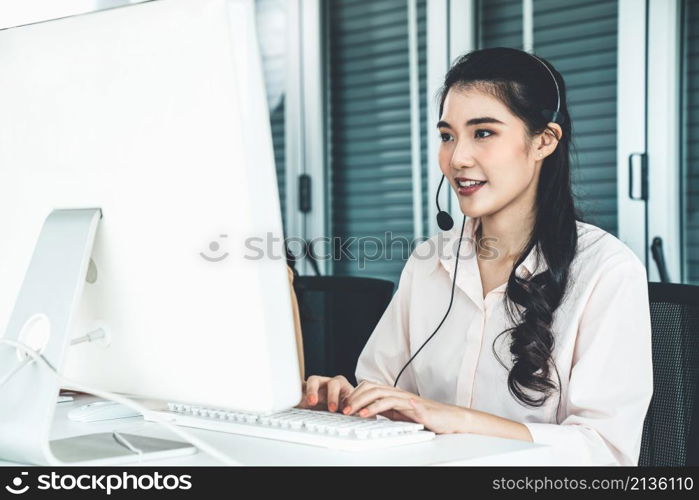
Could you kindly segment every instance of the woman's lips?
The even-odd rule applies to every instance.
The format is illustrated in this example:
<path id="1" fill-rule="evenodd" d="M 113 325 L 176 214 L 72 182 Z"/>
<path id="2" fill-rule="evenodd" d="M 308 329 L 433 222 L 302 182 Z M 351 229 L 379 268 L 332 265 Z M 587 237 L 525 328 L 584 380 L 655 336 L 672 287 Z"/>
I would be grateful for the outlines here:
<path id="1" fill-rule="evenodd" d="M 468 196 L 473 194 L 487 184 L 487 181 L 484 183 L 467 187 L 462 187 L 457 184 L 457 191 L 459 195 L 461 195 Z"/>

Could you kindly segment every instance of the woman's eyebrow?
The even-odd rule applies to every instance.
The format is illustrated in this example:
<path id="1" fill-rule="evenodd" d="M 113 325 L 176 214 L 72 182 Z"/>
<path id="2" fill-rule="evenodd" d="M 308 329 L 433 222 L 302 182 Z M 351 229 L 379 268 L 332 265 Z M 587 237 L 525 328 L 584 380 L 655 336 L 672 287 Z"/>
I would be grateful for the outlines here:
<path id="1" fill-rule="evenodd" d="M 473 118 L 467 121 L 465 126 L 468 126 L 486 123 L 493 123 L 500 124 L 504 125 L 504 122 L 492 117 L 480 117 L 478 118 Z M 436 128 L 444 127 L 447 128 L 452 128 L 448 122 L 442 120 L 437 123 Z"/>

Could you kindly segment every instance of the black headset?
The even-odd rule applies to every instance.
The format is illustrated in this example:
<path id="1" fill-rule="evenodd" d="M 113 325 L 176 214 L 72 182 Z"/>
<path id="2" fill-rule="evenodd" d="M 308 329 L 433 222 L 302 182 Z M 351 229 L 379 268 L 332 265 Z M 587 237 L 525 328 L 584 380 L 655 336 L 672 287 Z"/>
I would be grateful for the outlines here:
<path id="1" fill-rule="evenodd" d="M 447 310 L 434 332 L 425 340 L 421 346 L 410 358 L 401 369 L 396 378 L 393 386 L 396 387 L 399 380 L 404 371 L 425 346 L 435 335 L 445 321 L 451 309 L 453 302 L 459 259 L 459 252 L 462 240 L 466 219 L 464 214 L 461 232 L 456 253 L 456 259 L 449 303 Z M 529 54 L 542 64 L 550 74 L 555 84 L 557 96 L 557 106 L 555 111 L 544 109 L 541 112 L 542 116 L 549 122 L 553 122 L 562 125 L 564 122 L 564 118 L 560 112 L 560 93 L 557 81 L 551 70 L 543 61 L 533 54 Z M 452 230 L 454 223 L 453 219 L 450 214 L 445 211 L 441 210 L 439 203 L 439 195 L 445 176 L 443 175 L 438 186 L 435 200 L 438 212 L 436 217 L 439 228 L 444 231 Z"/>

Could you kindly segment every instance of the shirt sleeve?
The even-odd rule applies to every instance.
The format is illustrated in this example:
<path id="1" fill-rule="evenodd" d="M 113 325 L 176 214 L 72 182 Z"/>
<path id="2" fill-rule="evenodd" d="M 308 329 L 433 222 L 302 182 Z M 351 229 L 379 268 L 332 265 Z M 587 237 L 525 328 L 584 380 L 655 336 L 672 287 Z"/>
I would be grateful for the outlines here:
<path id="1" fill-rule="evenodd" d="M 646 269 L 635 257 L 608 264 L 592 291 L 581 317 L 573 357 L 567 394 L 564 394 L 566 414 L 560 424 L 538 423 L 525 423 L 536 443 L 553 445 L 556 451 L 571 461 L 585 464 L 638 465 L 643 425 L 653 390 L 651 326 Z"/>
<path id="2" fill-rule="evenodd" d="M 410 357 L 409 338 L 409 308 L 412 284 L 412 274 L 413 256 L 406 263 L 401 273 L 398 288 L 367 342 L 359 357 L 355 374 L 358 383 L 364 380 L 386 385 L 393 385 L 398 374 Z M 414 393 L 418 393 L 412 370 L 408 367 L 402 374 L 397 387 Z"/>

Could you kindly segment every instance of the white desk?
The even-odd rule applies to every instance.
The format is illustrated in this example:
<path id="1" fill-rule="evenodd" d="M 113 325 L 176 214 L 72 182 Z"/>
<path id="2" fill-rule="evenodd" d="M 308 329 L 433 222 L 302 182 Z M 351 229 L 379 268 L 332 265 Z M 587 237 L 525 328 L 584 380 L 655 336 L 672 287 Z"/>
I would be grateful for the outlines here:
<path id="1" fill-rule="evenodd" d="M 441 435 L 428 442 L 402 446 L 362 453 L 346 452 L 265 439 L 187 428 L 188 431 L 245 465 L 278 465 L 282 466 L 315 465 L 526 465 L 565 465 L 554 454 L 551 447 L 522 441 L 467 434 Z M 140 417 L 89 423 L 79 423 L 68 420 L 67 413 L 70 409 L 98 399 L 90 396 L 79 396 L 72 402 L 58 404 L 50 439 L 57 439 L 92 433 L 116 430 L 176 440 L 181 439 L 154 422 L 146 422 Z M 164 460 L 143 462 L 144 465 L 221 465 L 215 459 L 199 451 L 197 454 Z M 18 465 L 14 463 L 0 461 L 0 465 Z"/>

